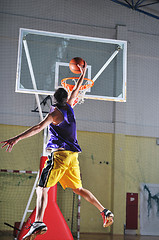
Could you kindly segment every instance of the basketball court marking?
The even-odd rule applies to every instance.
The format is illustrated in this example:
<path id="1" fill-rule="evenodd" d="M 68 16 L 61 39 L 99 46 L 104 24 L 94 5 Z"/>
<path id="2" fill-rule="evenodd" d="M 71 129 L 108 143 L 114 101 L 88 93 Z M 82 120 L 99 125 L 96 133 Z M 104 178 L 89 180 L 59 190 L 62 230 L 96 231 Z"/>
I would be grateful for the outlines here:
<path id="1" fill-rule="evenodd" d="M 38 94 L 47 95 L 53 95 L 53 94 L 57 87 L 61 85 L 61 79 L 68 77 L 74 77 L 74 74 L 69 69 L 69 62 L 73 57 L 78 56 L 85 60 L 88 64 L 88 68 L 86 77 L 93 80 L 95 83 L 92 89 L 86 92 L 85 98 L 99 100 L 126 102 L 126 85 L 127 63 L 127 41 L 122 41 L 109 39 L 86 37 L 87 36 L 72 35 L 25 29 L 20 29 L 17 70 L 16 85 L 16 92 L 35 94 L 38 100 Z"/>

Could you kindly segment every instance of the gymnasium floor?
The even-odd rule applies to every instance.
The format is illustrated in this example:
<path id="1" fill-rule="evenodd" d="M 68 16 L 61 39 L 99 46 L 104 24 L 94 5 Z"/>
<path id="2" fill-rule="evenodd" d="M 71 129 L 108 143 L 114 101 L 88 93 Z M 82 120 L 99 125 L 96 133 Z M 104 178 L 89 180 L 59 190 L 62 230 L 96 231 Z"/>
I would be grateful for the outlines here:
<path id="1" fill-rule="evenodd" d="M 123 235 L 113 235 L 97 234 L 80 234 L 80 240 L 159 240 L 159 236 L 139 236 L 127 235 L 121 236 Z M 13 234 L 5 233 L 1 233 L 0 231 L 0 240 L 14 240 L 13 236 L 11 235 Z"/>
<path id="2" fill-rule="evenodd" d="M 80 240 L 159 240 L 159 236 L 154 237 L 150 236 L 140 236 L 124 235 L 111 235 L 95 234 L 81 234 Z"/>

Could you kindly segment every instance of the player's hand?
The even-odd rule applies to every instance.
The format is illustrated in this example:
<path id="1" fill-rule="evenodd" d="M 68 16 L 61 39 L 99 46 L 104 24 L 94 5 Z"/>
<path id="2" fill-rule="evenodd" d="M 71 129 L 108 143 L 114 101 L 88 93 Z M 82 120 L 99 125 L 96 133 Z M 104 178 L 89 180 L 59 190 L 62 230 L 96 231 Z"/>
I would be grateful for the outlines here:
<path id="1" fill-rule="evenodd" d="M 1 148 L 7 147 L 6 150 L 7 152 L 11 152 L 14 145 L 19 141 L 17 137 L 12 138 L 1 142 L 0 143 L 2 143 L 3 144 Z"/>
<path id="2" fill-rule="evenodd" d="M 76 65 L 79 67 L 82 74 L 85 74 L 87 68 L 87 64 L 85 60 L 84 62 L 84 66 L 83 67 L 80 65 Z"/>

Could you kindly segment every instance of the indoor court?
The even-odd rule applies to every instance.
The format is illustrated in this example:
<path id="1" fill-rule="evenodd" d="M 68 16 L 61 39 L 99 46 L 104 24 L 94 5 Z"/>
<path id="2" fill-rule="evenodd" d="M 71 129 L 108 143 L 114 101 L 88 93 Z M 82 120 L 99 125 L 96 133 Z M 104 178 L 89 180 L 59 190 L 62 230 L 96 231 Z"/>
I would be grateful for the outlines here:
<path id="1" fill-rule="evenodd" d="M 159 86 L 159 0 L 83 0 L 79 1 L 71 0 L 40 0 L 36 1 L 28 0 L 0 0 L 0 103 L 0 142 L 6 146 L 0 149 L 0 240 L 22 240 L 24 236 L 34 228 L 33 224 L 37 216 L 36 200 L 42 175 L 47 170 L 48 175 L 44 176 L 45 183 L 41 186 L 41 204 L 47 203 L 43 221 L 47 225 L 36 229 L 47 233 L 28 238 L 39 240 L 159 240 L 159 232 L 159 110 L 158 106 Z M 78 87 L 80 79 L 83 81 L 78 93 L 71 106 L 63 102 L 59 104 L 54 94 L 60 87 L 64 88 L 69 98 Z M 43 193 L 48 181 L 55 178 L 53 171 L 58 164 L 60 171 L 59 182 L 48 190 L 48 203 Z M 72 161 L 64 175 L 61 173 L 67 164 L 66 160 L 62 163 L 62 154 L 78 152 L 79 167 L 77 159 Z M 46 127 L 32 129 L 36 126 L 43 126 L 38 123 L 46 120 L 49 113 L 56 116 L 49 129 L 48 122 Z M 114 223 L 110 226 L 104 228 L 102 224 L 111 224 L 113 216 L 108 211 L 99 214 L 105 208 L 109 210 L 114 214 Z M 23 137 L 21 142 L 14 142 L 18 137 L 21 132 Z M 32 127 L 30 134 L 25 133 Z M 90 192 L 82 193 L 87 188 Z M 67 176 L 68 183 L 63 179 Z M 7 152 L 7 145 L 11 151 Z M 102 216 L 106 216 L 103 222 Z"/>

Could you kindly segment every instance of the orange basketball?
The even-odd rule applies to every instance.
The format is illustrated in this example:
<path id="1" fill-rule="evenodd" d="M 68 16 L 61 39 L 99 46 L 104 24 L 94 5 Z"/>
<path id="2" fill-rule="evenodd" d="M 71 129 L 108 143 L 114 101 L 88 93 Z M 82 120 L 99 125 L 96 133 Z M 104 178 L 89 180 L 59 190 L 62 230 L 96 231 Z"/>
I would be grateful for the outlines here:
<path id="1" fill-rule="evenodd" d="M 81 65 L 79 66 L 84 67 L 85 63 L 83 59 L 79 57 L 76 57 L 72 59 L 69 64 L 69 67 L 72 72 L 76 74 L 80 74 L 81 73 L 80 68 L 76 65 Z"/>

